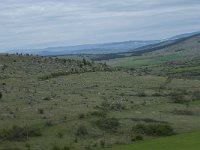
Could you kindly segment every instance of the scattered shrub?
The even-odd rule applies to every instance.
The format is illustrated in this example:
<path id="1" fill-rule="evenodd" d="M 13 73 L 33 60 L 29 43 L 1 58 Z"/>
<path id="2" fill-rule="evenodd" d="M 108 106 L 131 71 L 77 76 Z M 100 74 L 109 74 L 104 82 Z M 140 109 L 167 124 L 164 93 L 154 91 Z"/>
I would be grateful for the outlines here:
<path id="1" fill-rule="evenodd" d="M 136 95 L 139 97 L 145 97 L 146 96 L 145 92 L 140 92 Z"/>
<path id="2" fill-rule="evenodd" d="M 78 139 L 76 137 L 74 140 L 74 143 L 78 143 Z"/>
<path id="3" fill-rule="evenodd" d="M 136 135 L 135 138 L 137 141 L 140 141 L 144 139 L 142 135 Z"/>
<path id="4" fill-rule="evenodd" d="M 113 102 L 113 103 L 110 102 L 106 100 L 107 101 L 103 101 L 101 105 L 101 109 L 103 109 L 105 111 L 118 111 L 126 109 L 125 108 L 125 106 L 124 106 L 120 103 Z"/>
<path id="5" fill-rule="evenodd" d="M 18 141 L 22 140 L 26 140 L 27 138 L 27 136 L 32 137 L 37 137 L 42 135 L 40 129 L 35 128 L 31 127 L 25 127 L 13 126 L 13 127 L 9 129 L 5 129 L 0 132 L 0 140 Z"/>
<path id="6" fill-rule="evenodd" d="M 76 133 L 77 136 L 84 136 L 88 134 L 88 131 L 86 127 L 81 125 L 77 130 Z"/>
<path id="7" fill-rule="evenodd" d="M 40 114 L 44 114 L 44 110 L 42 109 L 38 109 L 38 113 Z"/>
<path id="8" fill-rule="evenodd" d="M 195 114 L 191 111 L 187 110 L 179 110 L 175 109 L 172 113 L 176 115 L 193 115 Z"/>
<path id="9" fill-rule="evenodd" d="M 137 135 L 133 137 L 132 139 L 133 143 L 135 141 L 140 141 L 144 140 L 144 137 L 141 135 Z"/>
<path id="10" fill-rule="evenodd" d="M 96 121 L 97 126 L 101 129 L 113 131 L 116 131 L 118 128 L 120 124 L 118 120 L 119 119 L 113 118 L 103 118 Z"/>
<path id="11" fill-rule="evenodd" d="M 85 118 L 85 115 L 83 114 L 79 114 L 78 118 L 79 116 L 79 119 L 81 119 Z"/>
<path id="12" fill-rule="evenodd" d="M 103 149 L 105 146 L 105 141 L 103 140 L 100 141 L 100 145 Z"/>
<path id="13" fill-rule="evenodd" d="M 63 138 L 63 136 L 64 136 L 62 132 L 58 132 L 57 135 L 58 138 Z"/>
<path id="14" fill-rule="evenodd" d="M 153 93 L 152 96 L 158 97 L 162 96 L 162 94 L 157 92 L 155 93 Z"/>
<path id="15" fill-rule="evenodd" d="M 93 117 L 94 116 L 105 118 L 107 114 L 106 111 L 94 111 L 90 113 Z"/>
<path id="16" fill-rule="evenodd" d="M 132 121 L 136 121 L 141 122 L 142 121 L 146 123 L 163 123 L 168 124 L 168 122 L 155 120 L 156 119 L 146 118 L 131 118 Z"/>
<path id="17" fill-rule="evenodd" d="M 141 124 L 137 124 L 134 128 L 133 126 L 133 131 L 140 134 L 145 134 L 151 136 L 169 136 L 174 134 L 174 131 L 172 127 L 166 124 L 147 124 L 149 125 Z"/>
<path id="18" fill-rule="evenodd" d="M 49 96 L 45 97 L 44 96 L 43 100 L 47 101 L 51 100 L 51 97 L 47 97 Z"/>
<path id="19" fill-rule="evenodd" d="M 183 104 L 187 102 L 187 99 L 186 101 L 185 97 L 183 93 L 171 93 L 171 96 L 174 103 L 176 103 Z"/>
<path id="20" fill-rule="evenodd" d="M 45 126 L 48 127 L 53 126 L 53 125 L 52 121 L 46 121 Z"/>

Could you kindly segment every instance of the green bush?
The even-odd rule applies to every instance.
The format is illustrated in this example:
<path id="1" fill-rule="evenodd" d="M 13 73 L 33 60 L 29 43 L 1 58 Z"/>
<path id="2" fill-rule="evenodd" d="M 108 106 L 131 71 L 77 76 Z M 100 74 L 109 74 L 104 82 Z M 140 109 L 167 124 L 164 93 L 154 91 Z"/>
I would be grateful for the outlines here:
<path id="1" fill-rule="evenodd" d="M 114 103 L 110 102 L 106 100 L 107 101 L 103 101 L 101 105 L 101 109 L 105 111 L 116 111 L 125 110 L 125 106 L 124 106 L 120 103 L 115 103 L 117 102 Z"/>
<path id="2" fill-rule="evenodd" d="M 136 135 L 135 137 L 136 141 L 140 141 L 144 139 L 142 135 Z"/>
<path id="3" fill-rule="evenodd" d="M 132 139 L 133 143 L 135 141 L 140 141 L 144 140 L 144 137 L 141 135 L 137 135 L 133 137 Z"/>
<path id="4" fill-rule="evenodd" d="M 48 121 L 45 122 L 45 126 L 48 127 L 49 127 L 53 126 L 53 122 L 48 120 Z"/>
<path id="5" fill-rule="evenodd" d="M 40 129 L 35 128 L 31 127 L 25 127 L 13 126 L 12 128 L 8 129 L 3 129 L 0 133 L 0 140 L 18 141 L 22 140 L 26 140 L 28 136 L 29 137 L 37 137 L 42 135 Z"/>
<path id="6" fill-rule="evenodd" d="M 44 114 L 44 110 L 42 109 L 38 109 L 38 113 L 40 114 Z"/>
<path id="7" fill-rule="evenodd" d="M 101 129 L 113 131 L 116 131 L 120 125 L 119 121 L 117 120 L 119 119 L 113 118 L 103 118 L 96 121 L 97 126 Z"/>
<path id="8" fill-rule="evenodd" d="M 151 136 L 169 136 L 174 134 L 174 131 L 172 127 L 166 124 L 147 124 L 149 125 L 143 124 L 137 124 L 134 128 L 133 126 L 133 131 L 140 134 L 145 134 Z"/>
<path id="9" fill-rule="evenodd" d="M 81 114 L 83 113 L 79 114 L 78 118 L 80 119 L 84 119 L 85 118 L 85 114 Z"/>
<path id="10" fill-rule="evenodd" d="M 64 136 L 62 132 L 58 132 L 57 135 L 58 138 L 63 138 L 63 136 Z"/>
<path id="11" fill-rule="evenodd" d="M 76 133 L 77 136 L 84 136 L 88 134 L 88 131 L 86 127 L 81 125 L 77 130 Z"/>
<path id="12" fill-rule="evenodd" d="M 191 111 L 187 110 L 179 110 L 175 109 L 172 113 L 176 115 L 187 115 L 190 116 L 195 114 Z"/>
<path id="13" fill-rule="evenodd" d="M 174 103 L 176 103 L 183 104 L 187 102 L 183 93 L 171 93 L 171 96 Z"/>
<path id="14" fill-rule="evenodd" d="M 100 141 L 100 145 L 103 149 L 105 146 L 105 141 L 103 140 Z"/>
<path id="15" fill-rule="evenodd" d="M 94 111 L 90 113 L 93 117 L 94 116 L 105 118 L 107 114 L 106 111 Z"/>
<path id="16" fill-rule="evenodd" d="M 139 97 L 143 97 L 147 96 L 144 91 L 140 92 L 136 95 Z"/>

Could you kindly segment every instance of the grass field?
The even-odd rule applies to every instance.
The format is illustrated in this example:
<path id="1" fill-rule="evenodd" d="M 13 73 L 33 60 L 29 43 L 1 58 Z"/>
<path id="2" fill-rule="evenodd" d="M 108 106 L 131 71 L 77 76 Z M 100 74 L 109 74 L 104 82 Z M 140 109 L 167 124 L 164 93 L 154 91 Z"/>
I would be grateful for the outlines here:
<path id="1" fill-rule="evenodd" d="M 168 125 L 173 128 L 175 134 L 188 132 L 199 131 L 200 127 L 200 107 L 199 103 L 200 99 L 199 93 L 200 81 L 193 79 L 180 79 L 154 75 L 136 75 L 128 71 L 111 69 L 104 64 L 93 64 L 82 61 L 64 60 L 49 58 L 32 56 L 0 55 L 0 90 L 1 94 L 0 103 L 0 150 L 25 150 L 29 149 L 34 150 L 63 150 L 67 149 L 84 150 L 97 149 L 124 144 L 130 144 L 136 133 L 133 129 L 137 124 L 150 125 Z M 158 138 L 158 136 L 152 135 L 142 134 L 144 140 Z"/>
<path id="2" fill-rule="evenodd" d="M 194 132 L 196 133 L 191 133 L 183 134 L 175 136 L 164 138 L 162 138 L 154 140 L 149 140 L 142 142 L 136 142 L 136 143 L 124 146 L 114 147 L 116 148 L 105 149 L 108 150 L 199 150 L 200 146 L 200 140 L 199 142 L 200 136 L 200 132 Z"/>

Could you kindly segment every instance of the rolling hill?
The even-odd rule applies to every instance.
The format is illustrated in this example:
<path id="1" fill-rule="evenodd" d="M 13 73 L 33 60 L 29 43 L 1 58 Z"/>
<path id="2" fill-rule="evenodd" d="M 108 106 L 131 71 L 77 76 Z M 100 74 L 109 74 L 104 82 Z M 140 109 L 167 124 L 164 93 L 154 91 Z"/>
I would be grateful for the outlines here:
<path id="1" fill-rule="evenodd" d="M 128 56 L 122 58 L 114 59 L 110 59 L 107 63 L 114 66 L 120 66 L 125 68 L 140 69 L 145 69 L 146 71 L 147 72 L 155 74 L 178 77 L 182 77 L 199 78 L 200 68 L 199 69 L 200 63 L 200 35 L 198 34 L 199 35 L 194 35 L 191 37 L 182 39 L 168 45 L 164 44 L 157 44 L 152 46 L 148 46 L 141 48 L 138 54 L 134 53 L 135 52 L 132 53 Z"/>
<path id="2" fill-rule="evenodd" d="M 112 68 L 103 63 L 97 63 L 85 60 L 78 60 L 64 59 L 26 55 L 11 55 L 5 54 L 0 56 L 0 150 L 25 150 L 29 149 L 34 150 L 86 150 L 106 148 L 123 144 L 130 144 L 138 140 L 138 136 L 146 141 L 147 140 L 181 133 L 199 131 L 200 127 L 200 97 L 199 93 L 200 81 L 193 79 L 181 79 L 145 74 L 133 74 L 131 70 L 127 70 Z"/>

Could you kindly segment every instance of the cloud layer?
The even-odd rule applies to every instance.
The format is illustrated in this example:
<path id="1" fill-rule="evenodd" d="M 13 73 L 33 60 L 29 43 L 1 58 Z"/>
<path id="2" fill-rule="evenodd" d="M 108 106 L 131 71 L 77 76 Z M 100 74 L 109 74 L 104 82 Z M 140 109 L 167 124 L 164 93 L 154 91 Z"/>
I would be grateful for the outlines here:
<path id="1" fill-rule="evenodd" d="M 7 49 L 28 48 L 35 48 L 53 46 L 74 45 L 78 44 L 110 42 L 117 41 L 134 40 L 159 39 L 182 33 L 188 32 L 199 31 L 200 29 L 200 0 L 151 0 L 100 0 L 38 0 L 1 0 L 0 5 L 0 52 Z"/>

